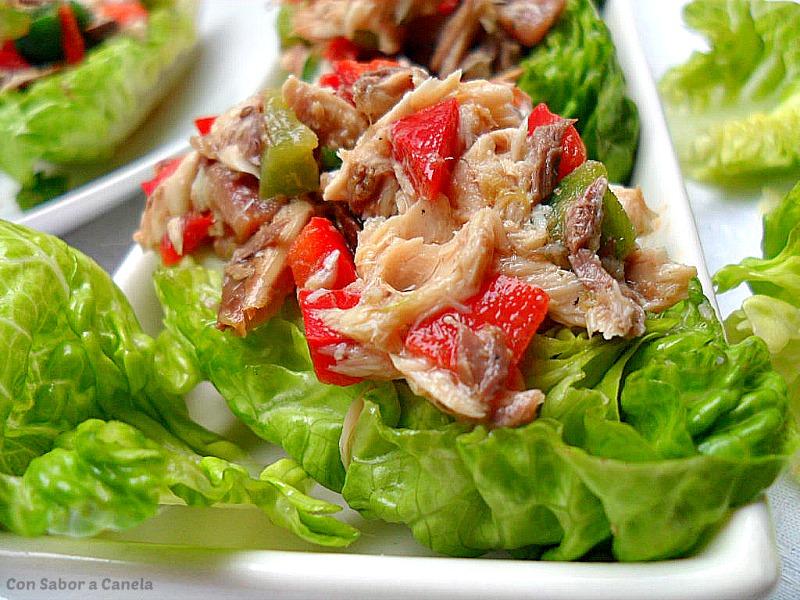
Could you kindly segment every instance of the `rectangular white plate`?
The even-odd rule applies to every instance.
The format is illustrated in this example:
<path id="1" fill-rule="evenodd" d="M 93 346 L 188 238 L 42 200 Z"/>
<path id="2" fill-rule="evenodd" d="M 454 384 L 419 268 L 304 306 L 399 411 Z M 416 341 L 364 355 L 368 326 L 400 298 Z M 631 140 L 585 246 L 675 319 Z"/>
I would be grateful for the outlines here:
<path id="1" fill-rule="evenodd" d="M 131 531 L 92 540 L 44 539 L 29 540 L 6 534 L 0 535 L 0 594 L 15 598 L 92 598 L 84 591 L 64 592 L 56 596 L 38 591 L 13 593 L 7 589 L 8 576 L 18 581 L 62 578 L 67 581 L 134 581 L 140 578 L 154 586 L 153 597 L 280 598 L 484 598 L 591 599 L 599 600 L 756 598 L 764 594 L 777 580 L 778 563 L 768 509 L 763 501 L 738 509 L 696 557 L 642 564 L 529 562 L 495 558 L 459 559 L 436 557 L 415 542 L 404 527 L 365 521 L 348 509 L 343 517 L 361 529 L 364 536 L 347 551 L 327 551 L 307 545 L 268 523 L 256 510 L 168 507 L 156 518 Z M 631 0 L 609 0 L 606 14 L 630 88 L 642 116 L 642 139 L 633 181 L 641 185 L 651 206 L 661 214 L 660 228 L 647 243 L 666 246 L 675 259 L 697 266 L 707 294 L 712 292 L 694 223 L 651 76 L 637 37 Z M 146 330 L 154 334 L 160 327 L 160 310 L 152 289 L 151 275 L 158 258 L 134 247 L 114 278 L 130 299 Z M 215 430 L 229 434 L 265 459 L 276 456 L 232 417 L 217 394 L 207 385 L 191 395 L 191 414 Z M 148 598 L 148 592 L 138 591 L 113 597 Z M 326 497 L 342 504 L 341 498 L 328 493 Z"/>
<path id="2" fill-rule="evenodd" d="M 101 164 L 71 167 L 66 171 L 72 176 L 87 183 L 33 209 L 22 212 L 13 199 L 18 186 L 0 172 L 0 218 L 24 224 L 49 233 L 63 234 L 96 217 L 124 201 L 140 197 L 139 185 L 152 177 L 154 164 L 187 150 L 189 137 L 194 134 L 193 120 L 197 117 L 217 114 L 260 89 L 273 72 L 278 43 L 274 28 L 275 8 L 265 0 L 209 0 L 201 3 L 198 27 L 198 45 L 184 61 L 182 77 L 171 88 L 167 96 L 133 135 L 121 145 L 113 159 Z"/>

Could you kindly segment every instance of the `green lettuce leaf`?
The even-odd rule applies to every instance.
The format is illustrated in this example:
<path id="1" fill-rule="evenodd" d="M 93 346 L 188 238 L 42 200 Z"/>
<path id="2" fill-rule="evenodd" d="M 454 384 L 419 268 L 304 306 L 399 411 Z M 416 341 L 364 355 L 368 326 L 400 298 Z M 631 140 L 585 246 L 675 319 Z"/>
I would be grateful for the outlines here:
<path id="1" fill-rule="evenodd" d="M 469 557 L 497 548 L 554 560 L 577 559 L 610 540 L 614 556 L 621 560 L 651 560 L 685 555 L 725 516 L 730 508 L 751 500 L 778 475 L 793 444 L 793 431 L 786 417 L 786 387 L 780 376 L 772 370 L 765 344 L 755 337 L 729 347 L 712 309 L 695 282 L 689 300 L 648 321 L 648 334 L 642 339 L 609 344 L 558 328 L 536 337 L 525 363 L 530 366 L 529 380 L 549 391 L 539 419 L 521 428 L 493 430 L 413 415 L 426 410 L 424 401 L 410 402 L 406 394 L 399 394 L 401 417 L 396 426 L 382 417 L 383 408 L 367 401 L 351 437 L 349 464 L 343 494 L 349 504 L 367 516 L 408 524 L 417 539 L 438 552 Z"/>
<path id="2" fill-rule="evenodd" d="M 53 450 L 33 460 L 20 478 L 0 473 L 0 522 L 13 532 L 29 536 L 52 534 L 76 536 L 91 536 L 102 532 L 128 529 L 155 515 L 160 502 L 178 499 L 193 507 L 219 504 L 252 504 L 261 509 L 272 522 L 285 528 L 306 541 L 332 547 L 347 546 L 359 537 L 357 530 L 328 516 L 342 509 L 335 505 L 308 497 L 302 490 L 309 488 L 310 479 L 292 460 L 284 459 L 266 468 L 258 479 L 252 478 L 244 468 L 215 457 L 202 457 L 175 449 L 164 431 L 157 443 L 126 423 L 91 419 L 82 423 L 74 430 L 59 437 Z"/>
<path id="3" fill-rule="evenodd" d="M 725 326 L 730 340 L 737 341 L 753 334 L 764 340 L 769 349 L 774 367 L 784 378 L 789 387 L 789 398 L 796 419 L 800 424 L 800 378 L 797 367 L 800 362 L 800 267 L 800 182 L 775 207 L 764 216 L 764 233 L 762 243 L 764 258 L 746 258 L 738 264 L 724 266 L 713 278 L 720 293 L 732 289 L 746 282 L 756 294 L 746 299 L 739 310 L 733 312 L 726 320 Z"/>
<path id="4" fill-rule="evenodd" d="M 605 162 L 611 181 L 624 183 L 628 180 L 633 166 L 640 128 L 637 108 L 627 96 L 624 76 L 616 58 L 614 45 L 609 32 L 591 0 L 568 0 L 563 15 L 541 43 L 536 46 L 521 64 L 523 74 L 517 83 L 520 88 L 530 95 L 534 103 L 545 102 L 552 111 L 566 117 L 578 119 L 577 127 L 587 148 L 589 158 Z"/>
<path id="5" fill-rule="evenodd" d="M 195 40 L 196 0 L 173 0 L 153 3 L 146 36 L 142 41 L 129 36 L 114 37 L 88 53 L 87 58 L 78 66 L 37 81 L 26 90 L 0 93 L 0 169 L 24 184 L 31 184 L 36 163 L 41 160 L 58 164 L 81 163 L 109 158 L 122 140 L 129 136 L 167 90 L 165 76 L 173 64 L 192 47 Z"/>
<path id="6" fill-rule="evenodd" d="M 669 71 L 661 81 L 660 88 L 666 103 L 668 117 L 682 163 L 691 176 L 704 181 L 727 183 L 734 181 L 762 181 L 765 176 L 797 175 L 800 171 L 800 51 L 796 42 L 800 32 L 800 5 L 792 1 L 736 0 L 694 0 L 684 8 L 684 17 L 688 26 L 698 31 L 707 38 L 710 48 L 707 52 L 695 52 L 686 63 Z"/>
<path id="7" fill-rule="evenodd" d="M 221 280 L 220 273 L 185 262 L 177 268 L 162 268 L 154 276 L 157 294 L 165 313 L 164 324 L 171 335 L 181 338 L 203 376 L 213 384 L 227 402 L 232 412 L 262 438 L 279 445 L 321 484 L 335 491 L 341 490 L 345 473 L 340 457 L 339 440 L 345 415 L 353 401 L 360 398 L 371 399 L 388 407 L 395 405 L 395 388 L 389 384 L 367 383 L 344 387 L 321 384 L 316 378 L 297 314 L 289 314 L 290 308 L 243 338 L 216 328 L 216 309 L 220 300 Z"/>
<path id="8" fill-rule="evenodd" d="M 237 446 L 192 421 L 180 395 L 200 379 L 190 360 L 175 346 L 177 356 L 170 356 L 168 333 L 155 340 L 144 334 L 126 298 L 97 264 L 56 238 L 0 221 L 0 354 L 4 358 L 0 372 L 0 523 L 13 531 L 27 535 L 54 533 L 80 536 L 130 527 L 155 514 L 159 502 L 180 500 L 188 504 L 254 504 L 273 521 L 309 541 L 330 546 L 348 545 L 359 533 L 327 515 L 339 508 L 304 495 L 310 481 L 298 465 L 283 461 L 266 469 L 259 480 L 251 477 L 243 465 L 248 459 Z"/>

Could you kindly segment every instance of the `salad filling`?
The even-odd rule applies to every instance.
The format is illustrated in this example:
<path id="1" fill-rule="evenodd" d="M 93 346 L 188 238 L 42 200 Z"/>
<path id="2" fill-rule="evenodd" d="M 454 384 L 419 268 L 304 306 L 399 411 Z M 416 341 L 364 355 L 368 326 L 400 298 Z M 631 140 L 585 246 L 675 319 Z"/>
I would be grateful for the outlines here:
<path id="1" fill-rule="evenodd" d="M 149 11 L 139 0 L 88 0 L 64 2 L 59 0 L 12 0 L 0 9 L 0 44 L 0 92 L 24 89 L 35 81 L 82 62 L 88 50 L 101 44 L 111 37 L 122 34 L 142 38 L 146 35 Z"/>
<path id="2" fill-rule="evenodd" d="M 467 79 L 519 76 L 518 63 L 526 51 L 540 42 L 565 10 L 566 0 L 513 0 L 499 3 L 488 0 L 348 0 L 282 0 L 283 40 L 288 47 L 283 56 L 283 64 L 287 70 L 300 76 L 310 56 L 321 55 L 331 60 L 368 58 L 378 53 L 389 55 L 402 54 L 440 76 L 446 76 L 460 69 Z"/>
<path id="3" fill-rule="evenodd" d="M 640 247 L 637 237 L 653 230 L 655 217 L 638 191 L 611 186 L 603 164 L 586 160 L 586 150 L 573 122 L 537 105 L 512 84 L 483 80 L 463 81 L 460 71 L 439 80 L 419 68 L 378 61 L 351 63 L 349 80 L 343 78 L 336 89 L 290 77 L 280 92 L 254 96 L 214 120 L 200 120 L 191 154 L 161 166 L 157 178 L 147 185 L 148 199 L 136 240 L 145 247 L 159 249 L 166 265 L 207 246 L 226 261 L 216 325 L 244 336 L 276 314 L 294 288 L 303 317 L 306 338 L 318 379 L 326 384 L 349 385 L 365 380 L 405 380 L 413 391 L 460 420 L 515 427 L 533 420 L 545 394 L 525 387 L 519 363 L 542 322 L 583 329 L 607 340 L 642 336 L 647 312 L 658 313 L 685 299 L 696 269 L 671 262 L 664 250 Z"/>

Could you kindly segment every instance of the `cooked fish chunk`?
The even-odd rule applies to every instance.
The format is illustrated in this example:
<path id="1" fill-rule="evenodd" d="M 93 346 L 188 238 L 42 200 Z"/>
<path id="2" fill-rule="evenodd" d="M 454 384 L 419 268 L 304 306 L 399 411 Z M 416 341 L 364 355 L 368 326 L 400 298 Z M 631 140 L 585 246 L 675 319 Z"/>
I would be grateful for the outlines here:
<path id="1" fill-rule="evenodd" d="M 374 71 L 366 73 L 357 79 L 352 88 L 353 99 L 356 109 L 364 115 L 371 122 L 376 121 L 394 107 L 405 94 L 413 89 L 429 76 L 420 68 L 399 66 L 397 67 L 387 67 Z"/>
<path id="2" fill-rule="evenodd" d="M 604 177 L 600 177 L 589 185 L 583 195 L 568 206 L 565 213 L 564 242 L 572 269 L 582 284 L 590 293 L 586 317 L 586 327 L 590 335 L 599 330 L 607 340 L 617 336 L 627 337 L 638 336 L 644 334 L 644 311 L 626 285 L 612 277 L 605 268 L 596 253 L 599 247 L 603 214 L 603 198 L 608 188 L 608 182 Z"/>
<path id="3" fill-rule="evenodd" d="M 663 248 L 650 248 L 644 249 L 638 248 L 627 257 L 625 266 L 626 278 L 631 288 L 643 298 L 643 307 L 647 310 L 653 312 L 660 312 L 687 298 L 689 282 L 698 275 L 696 268 L 672 262 Z"/>
<path id="4" fill-rule="evenodd" d="M 252 328 L 264 322 L 279 309 L 285 297 L 293 288 L 292 276 L 286 264 L 289 247 L 313 214 L 313 207 L 305 201 L 295 200 L 283 206 L 270 223 L 265 223 L 248 242 L 236 250 L 230 262 L 226 265 L 221 302 L 218 313 L 219 326 L 232 328 L 238 335 L 243 336 Z"/>
<path id="5" fill-rule="evenodd" d="M 481 20 L 492 14 L 494 10 L 493 2 L 489 0 L 464 0 L 443 28 L 438 41 L 436 49 L 430 62 L 430 67 L 432 71 L 442 76 L 449 75 L 457 70 L 482 29 Z"/>
<path id="6" fill-rule="evenodd" d="M 528 283 L 544 290 L 549 295 L 548 315 L 551 319 L 561 324 L 573 327 L 586 327 L 586 312 L 589 307 L 589 293 L 575 273 L 567 269 L 563 269 L 541 256 L 523 257 L 513 254 L 501 258 L 498 264 L 498 271 L 503 274 L 519 278 Z"/>
<path id="7" fill-rule="evenodd" d="M 616 195 L 634 226 L 637 236 L 643 236 L 652 233 L 655 229 L 658 216 L 647 205 L 640 187 L 632 188 L 628 188 L 621 186 L 611 185 L 611 190 Z"/>
<path id="8" fill-rule="evenodd" d="M 526 424 L 535 418 L 538 408 L 544 400 L 544 394 L 539 390 L 512 391 L 505 388 L 498 391 L 495 396 L 483 395 L 478 387 L 466 383 L 450 370 L 438 368 L 426 359 L 404 355 L 391 355 L 395 367 L 406 379 L 413 392 L 426 398 L 443 411 L 465 420 L 481 422 L 503 427 L 512 427 Z"/>
<path id="9" fill-rule="evenodd" d="M 251 174 L 256 177 L 260 176 L 261 159 L 266 131 L 263 96 L 256 94 L 218 117 L 207 135 L 193 137 L 191 141 L 193 148 L 206 158 L 219 161 L 234 171 Z"/>
<path id="10" fill-rule="evenodd" d="M 556 182 L 557 168 L 561 153 L 561 141 L 567 120 L 560 125 L 551 125 L 537 128 L 532 136 L 528 136 L 527 125 L 524 121 L 515 129 L 500 129 L 481 135 L 457 163 L 453 175 L 453 199 L 458 217 L 465 220 L 476 210 L 488 205 L 498 210 L 503 220 L 519 224 L 529 221 L 534 207 L 551 194 Z"/>
<path id="11" fill-rule="evenodd" d="M 282 199 L 262 199 L 259 194 L 259 180 L 249 174 L 233 171 L 221 163 L 206 163 L 201 166 L 192 188 L 192 203 L 196 210 L 211 210 L 232 230 L 237 243 L 244 243 L 265 223 L 271 220 L 286 202 Z"/>
<path id="12" fill-rule="evenodd" d="M 509 0 L 501 3 L 498 9 L 498 23 L 507 33 L 523 45 L 527 47 L 532 47 L 541 41 L 561 15 L 566 5 L 566 0 Z"/>
<path id="13" fill-rule="evenodd" d="M 492 262 L 495 248 L 503 243 L 502 226 L 498 217 L 490 208 L 478 212 L 444 244 L 426 243 L 421 236 L 405 238 L 391 226 L 383 228 L 384 237 L 373 236 L 369 242 L 382 249 L 371 257 L 371 270 L 368 274 L 358 271 L 365 281 L 359 305 L 347 310 L 333 309 L 324 313 L 325 320 L 331 328 L 358 341 L 391 352 L 400 349 L 402 333 L 414 322 L 447 307 L 457 305 L 476 293 L 480 287 Z M 388 223 L 403 216 L 389 218 Z"/>
<path id="14" fill-rule="evenodd" d="M 185 214 L 191 210 L 191 189 L 200 165 L 200 155 L 196 152 L 190 152 L 181 162 L 175 173 L 160 183 L 147 200 L 145 209 L 141 217 L 139 230 L 134 234 L 134 240 L 145 247 L 157 248 L 167 230 L 167 223 L 171 218 Z"/>
<path id="15" fill-rule="evenodd" d="M 307 126 L 317 135 L 321 146 L 333 149 L 351 148 L 362 133 L 367 129 L 368 123 L 365 117 L 353 106 L 328 89 L 301 81 L 293 76 L 289 76 L 282 88 L 283 98 L 301 122 Z"/>
<path id="16" fill-rule="evenodd" d="M 575 273 L 583 285 L 591 294 L 588 310 L 586 312 L 586 328 L 591 336 L 594 332 L 601 332 L 606 340 L 615 337 L 631 337 L 643 335 L 645 329 L 645 314 L 642 308 L 626 291 L 625 284 L 616 280 L 605 270 L 596 254 L 585 248 L 570 256 L 570 262 Z"/>

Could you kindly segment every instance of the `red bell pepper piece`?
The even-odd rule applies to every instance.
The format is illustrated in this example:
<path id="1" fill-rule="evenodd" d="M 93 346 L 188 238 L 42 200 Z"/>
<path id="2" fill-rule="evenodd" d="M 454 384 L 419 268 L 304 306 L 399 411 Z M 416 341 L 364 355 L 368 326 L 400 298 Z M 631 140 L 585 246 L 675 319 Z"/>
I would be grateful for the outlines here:
<path id="1" fill-rule="evenodd" d="M 353 60 L 340 60 L 332 63 L 333 73 L 329 73 L 321 76 L 319 80 L 320 85 L 332 88 L 336 90 L 337 94 L 349 102 L 353 104 L 352 88 L 355 83 L 360 77 L 366 73 L 384 68 L 399 66 L 395 60 L 375 59 L 368 62 L 360 62 Z"/>
<path id="2" fill-rule="evenodd" d="M 25 69 L 31 66 L 18 51 L 17 51 L 13 40 L 7 40 L 0 48 L 0 68 L 11 70 Z"/>
<path id="3" fill-rule="evenodd" d="M 587 160 L 586 148 L 577 130 L 574 125 L 569 125 L 562 139 L 562 153 L 558 170 L 558 181 L 562 179 L 573 171 Z M 528 119 L 528 127 L 529 135 L 532 135 L 536 127 L 557 123 L 564 118 L 551 112 L 545 103 L 540 103 L 532 111 Z"/>
<path id="4" fill-rule="evenodd" d="M 345 37 L 336 37 L 329 42 L 323 53 L 323 57 L 327 60 L 332 63 L 336 61 L 347 60 L 356 60 L 361 52 L 360 46 Z"/>
<path id="5" fill-rule="evenodd" d="M 85 55 L 85 43 L 80 31 L 79 26 L 71 5 L 66 2 L 58 6 L 58 15 L 61 27 L 61 41 L 64 54 L 67 63 L 73 65 L 82 61 Z"/>
<path id="6" fill-rule="evenodd" d="M 334 274 L 333 280 L 328 287 L 332 289 L 341 289 L 356 280 L 357 276 L 352 255 L 342 235 L 328 219 L 320 217 L 313 217 L 304 228 L 293 243 L 289 251 L 287 261 L 293 275 L 296 285 L 301 288 L 306 286 L 307 281 L 314 275 L 327 268 Z M 337 253 L 336 257 L 332 257 L 333 253 Z"/>
<path id="7" fill-rule="evenodd" d="M 336 364 L 336 360 L 333 354 L 333 349 L 342 344 L 356 346 L 357 342 L 337 332 L 329 327 L 320 316 L 320 311 L 333 308 L 344 309 L 352 308 L 357 305 L 360 299 L 360 295 L 343 289 L 333 290 L 313 290 L 301 289 L 298 292 L 298 300 L 304 320 L 305 334 L 314 369 L 319 381 L 328 384 L 344 386 L 351 385 L 362 381 L 362 379 L 341 374 L 331 370 Z"/>
<path id="8" fill-rule="evenodd" d="M 181 217 L 183 233 L 183 244 L 182 253 L 178 253 L 167 233 L 165 233 L 162 239 L 160 249 L 163 263 L 168 266 L 174 265 L 180 261 L 182 257 L 195 251 L 209 239 L 209 229 L 214 223 L 214 218 L 210 210 L 202 213 L 188 213 Z"/>
<path id="9" fill-rule="evenodd" d="M 401 163 L 415 190 L 420 196 L 433 200 L 444 190 L 450 178 L 458 147 L 458 141 L 460 120 L 459 113 L 459 104 L 455 98 L 450 98 L 395 122 L 392 127 L 392 149 L 394 158 Z"/>
<path id="10" fill-rule="evenodd" d="M 98 5 L 98 11 L 105 17 L 117 22 L 123 27 L 140 20 L 146 19 L 148 15 L 148 10 L 138 1 L 137 0 L 122 2 L 103 2 Z"/>
<path id="11" fill-rule="evenodd" d="M 460 0 L 442 0 L 439 4 L 437 8 L 439 14 L 445 16 L 449 15 L 455 11 L 459 4 Z"/>
<path id="12" fill-rule="evenodd" d="M 504 332 L 508 346 L 512 352 L 515 364 L 519 361 L 546 315 L 549 298 L 544 291 L 517 278 L 503 275 L 497 275 L 489 279 L 477 294 L 465 302 L 466 310 L 447 309 L 419 323 L 408 332 L 405 339 L 405 348 L 414 354 L 426 357 L 439 367 L 455 371 L 457 365 L 458 355 L 457 338 L 458 326 L 454 320 L 476 331 L 486 325 L 496 326 Z"/>
<path id="13" fill-rule="evenodd" d="M 209 116 L 195 119 L 194 123 L 197 129 L 201 136 L 205 136 L 210 132 L 213 125 L 217 118 L 216 116 Z"/>
<path id="14" fill-rule="evenodd" d="M 163 161 L 156 165 L 155 170 L 156 174 L 154 178 L 141 184 L 141 188 L 147 197 L 151 196 L 160 183 L 176 172 L 184 157 L 179 157 L 177 158 Z"/>

